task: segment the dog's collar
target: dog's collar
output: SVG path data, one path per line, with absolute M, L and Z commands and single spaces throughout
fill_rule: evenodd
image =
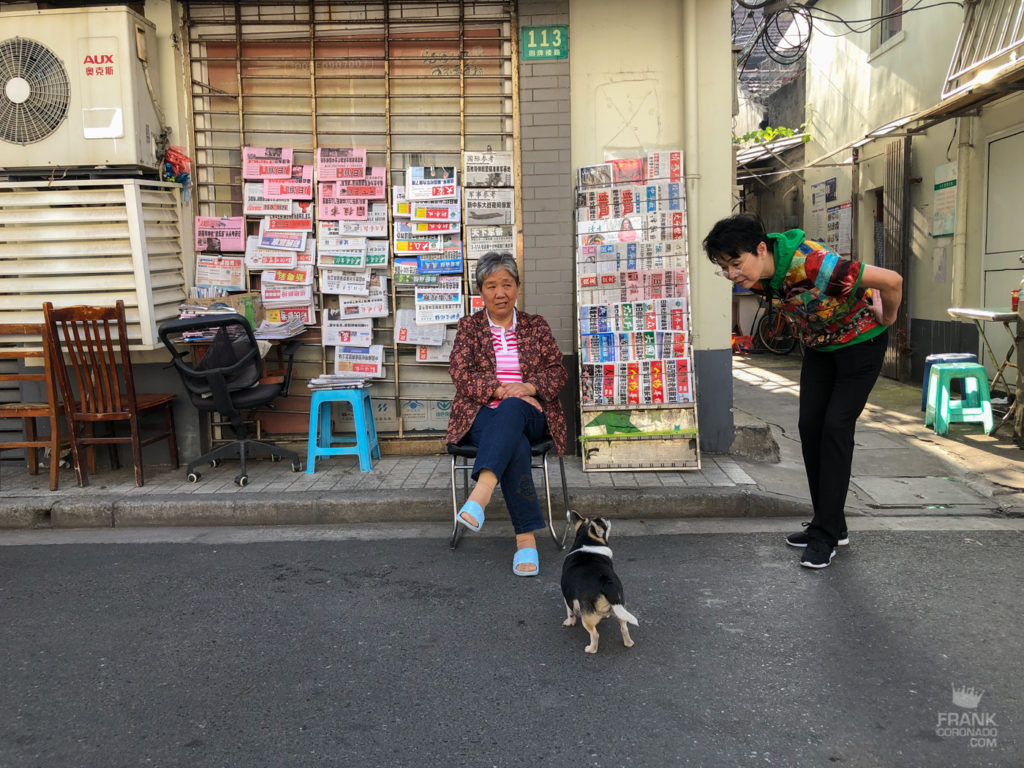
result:
M 569 554 L 585 552 L 605 556 L 611 559 L 612 557 L 612 552 L 609 546 L 597 546 L 585 545 L 576 549 L 572 550 Z

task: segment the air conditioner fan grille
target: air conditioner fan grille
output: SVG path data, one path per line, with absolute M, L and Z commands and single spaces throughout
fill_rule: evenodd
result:
M 25 145 L 42 140 L 54 132 L 67 116 L 70 92 L 67 71 L 58 57 L 42 44 L 30 39 L 16 37 L 0 42 L 0 139 L 17 144 Z

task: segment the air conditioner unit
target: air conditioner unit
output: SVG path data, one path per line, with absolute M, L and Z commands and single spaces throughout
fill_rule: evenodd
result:
M 0 169 L 49 169 L 55 167 L 124 167 L 159 168 L 156 142 L 162 132 L 156 74 L 156 30 L 152 23 L 125 7 L 92 7 L 0 13 Z

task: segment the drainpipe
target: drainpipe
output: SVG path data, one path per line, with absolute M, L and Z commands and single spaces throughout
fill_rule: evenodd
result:
M 700 176 L 699 159 L 698 83 L 697 26 L 697 0 L 683 0 L 683 129 L 684 133 L 683 142 L 686 200 L 690 258 L 692 263 L 700 249 L 699 230 L 701 223 L 698 211 L 699 201 L 697 183 Z
M 952 242 L 950 306 L 963 307 L 967 306 L 966 294 L 967 272 L 967 255 L 966 251 L 968 202 L 968 184 L 971 154 L 973 147 L 971 140 L 972 121 L 970 117 L 959 117 L 957 121 L 958 144 L 957 155 L 957 183 L 954 222 L 954 233 Z

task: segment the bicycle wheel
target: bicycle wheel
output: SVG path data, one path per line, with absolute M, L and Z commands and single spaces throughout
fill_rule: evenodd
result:
M 797 339 L 793 327 L 781 312 L 774 311 L 763 316 L 758 324 L 757 335 L 764 347 L 776 355 L 787 355 L 796 347 Z

